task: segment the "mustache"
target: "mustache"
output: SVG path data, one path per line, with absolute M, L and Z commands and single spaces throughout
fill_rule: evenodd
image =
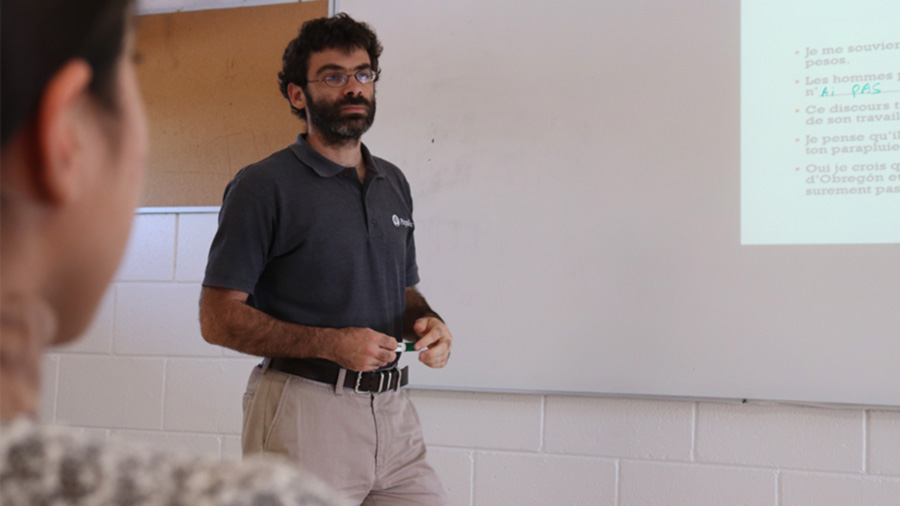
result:
M 347 105 L 362 105 L 371 108 L 372 104 L 369 100 L 364 97 L 360 96 L 348 96 L 340 100 L 335 106 L 340 107 Z

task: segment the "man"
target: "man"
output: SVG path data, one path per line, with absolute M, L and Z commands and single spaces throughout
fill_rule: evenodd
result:
M 244 401 L 243 452 L 282 452 L 307 467 L 355 501 L 364 504 L 446 504 L 444 491 L 432 468 L 424 461 L 425 449 L 417 414 L 401 387 L 407 383 L 408 368 L 398 369 L 398 341 L 415 341 L 419 360 L 431 367 L 443 367 L 449 358 L 453 334 L 415 288 L 419 280 L 413 235 L 412 202 L 408 182 L 396 166 L 372 156 L 360 140 L 375 118 L 375 89 L 381 45 L 369 26 L 343 15 L 306 22 L 284 53 L 280 85 L 295 114 L 307 120 L 308 132 L 289 147 L 241 170 L 227 187 L 219 219 L 219 229 L 212 244 L 200 304 L 202 334 L 208 342 L 268 358 L 252 371 Z

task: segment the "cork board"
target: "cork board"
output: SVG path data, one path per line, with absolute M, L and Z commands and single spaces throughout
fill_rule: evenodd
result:
M 290 112 L 289 105 L 278 90 L 277 77 L 284 48 L 306 20 L 328 15 L 327 0 L 294 3 L 140 16 L 136 46 L 143 59 L 137 70 L 147 111 L 151 147 L 146 180 L 140 205 L 146 207 L 219 206 L 227 183 L 240 168 L 287 146 L 306 125 Z

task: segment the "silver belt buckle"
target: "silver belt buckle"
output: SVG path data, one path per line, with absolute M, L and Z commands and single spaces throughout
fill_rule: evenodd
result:
M 393 378 L 393 370 L 386 371 L 382 371 L 378 372 L 379 376 L 379 382 L 378 387 L 375 393 L 381 393 L 390 389 L 390 384 Z M 358 371 L 354 389 L 354 393 L 363 393 L 360 389 L 361 380 L 363 373 Z M 399 377 L 395 390 L 399 389 L 400 384 Z M 387 381 L 385 381 L 385 374 L 387 374 Z

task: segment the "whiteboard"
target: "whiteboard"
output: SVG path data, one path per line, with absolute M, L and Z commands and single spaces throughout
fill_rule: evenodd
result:
M 337 9 L 373 25 L 384 45 L 376 122 L 364 140 L 374 153 L 400 165 L 412 184 L 422 293 L 449 324 L 455 336 L 452 360 L 444 370 L 430 370 L 408 357 L 415 386 L 474 390 L 665 396 L 900 406 L 900 246 L 894 244 L 741 246 L 740 87 L 740 3 L 736 0 L 489 1 L 341 0 Z

